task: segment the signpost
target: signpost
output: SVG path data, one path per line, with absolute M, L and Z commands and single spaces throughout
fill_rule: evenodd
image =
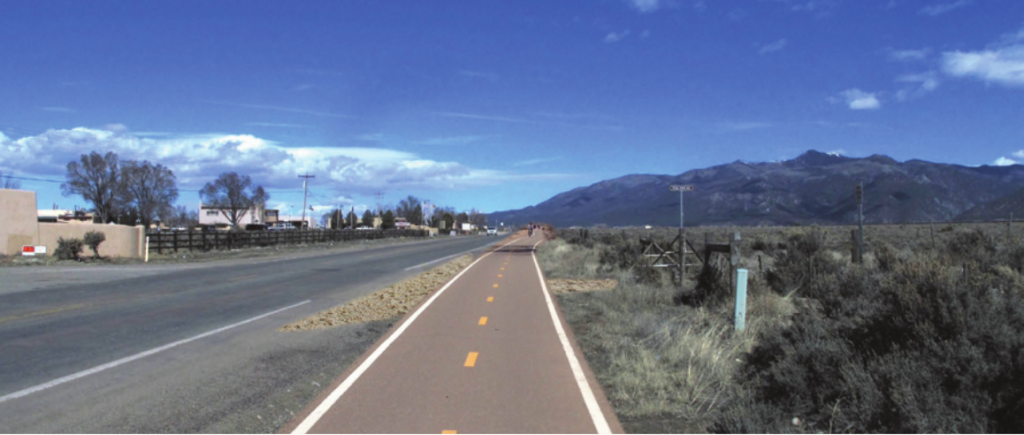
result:
M 684 235 L 684 191 L 694 191 L 694 185 L 670 185 L 670 191 L 678 191 L 680 195 L 680 223 L 679 230 L 680 256 L 679 260 L 680 268 L 680 286 L 682 286 L 686 271 L 686 245 Z

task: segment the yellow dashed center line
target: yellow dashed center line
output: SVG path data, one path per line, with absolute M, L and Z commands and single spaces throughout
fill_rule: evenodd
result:
M 440 433 L 443 434 L 456 434 L 458 433 L 457 430 L 444 430 Z
M 493 302 L 494 298 L 493 296 L 487 298 L 487 302 Z
M 484 317 L 481 317 L 478 324 L 481 326 L 487 325 L 486 324 L 488 319 L 485 315 Z
M 503 271 L 506 269 L 503 267 L 499 270 Z
M 469 352 L 464 365 L 466 367 L 474 367 L 478 356 L 478 352 Z
M 499 286 L 496 282 L 494 285 L 493 283 L 493 288 L 498 288 Z
M 502 278 L 503 276 L 504 275 L 500 274 L 499 273 L 498 278 Z

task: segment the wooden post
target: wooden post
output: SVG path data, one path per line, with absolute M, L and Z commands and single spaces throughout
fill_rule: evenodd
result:
M 863 224 L 864 219 L 863 212 L 863 199 L 862 184 L 858 183 L 856 190 L 856 194 L 858 205 L 858 259 L 857 263 L 863 264 L 864 231 Z
M 857 264 L 860 257 L 858 250 L 859 246 L 857 242 L 858 238 L 856 229 L 851 230 L 851 262 Z
M 736 295 L 734 316 L 735 330 L 742 332 L 745 328 L 745 319 L 747 292 L 747 269 L 737 269 L 735 273 L 736 291 Z
M 175 254 L 179 253 L 178 252 L 178 239 L 177 232 L 172 232 L 173 240 L 173 249 Z

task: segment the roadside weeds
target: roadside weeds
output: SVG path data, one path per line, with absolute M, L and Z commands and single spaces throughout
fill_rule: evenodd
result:
M 467 254 L 401 282 L 341 305 L 329 309 L 292 323 L 282 326 L 278 331 L 304 331 L 330 328 L 343 325 L 393 319 L 403 315 L 416 306 L 422 299 L 435 291 L 466 267 L 472 262 L 473 255 Z

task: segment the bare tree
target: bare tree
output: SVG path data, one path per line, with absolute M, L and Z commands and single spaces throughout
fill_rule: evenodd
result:
M 187 206 L 180 205 L 175 207 L 170 207 L 161 211 L 159 215 L 162 222 L 172 228 L 193 228 L 198 225 L 199 216 L 197 210 L 190 210 Z
M 147 229 L 161 211 L 170 208 L 172 203 L 178 198 L 178 192 L 175 175 L 170 169 L 160 164 L 153 165 L 148 161 L 124 161 L 121 166 L 121 188 L 120 192 L 122 205 L 135 210 L 142 225 Z
M 487 225 L 487 215 L 478 211 L 478 210 L 474 208 L 469 211 L 469 222 L 473 224 L 478 228 L 485 228 Z
M 73 161 L 67 164 L 66 182 L 61 184 L 61 189 L 64 196 L 75 194 L 81 195 L 85 200 L 93 205 L 97 217 L 101 223 L 109 222 L 117 215 L 119 186 L 118 156 L 112 152 L 102 155 L 94 151 L 88 155 L 81 155 L 81 163 Z
M 4 175 L 3 172 L 0 172 L 0 188 L 5 189 L 20 189 L 21 185 L 19 181 L 12 179 L 12 175 Z
M 396 217 L 402 217 L 408 220 L 410 215 L 413 211 L 415 206 L 419 204 L 421 200 L 411 195 L 404 199 L 400 200 L 398 205 L 395 210 Z
M 204 203 L 218 210 L 230 221 L 232 226 L 238 226 L 239 222 L 251 208 L 264 205 L 270 198 L 261 186 L 253 186 L 251 178 L 247 175 L 240 175 L 234 172 L 224 172 L 214 182 L 208 183 L 199 192 L 200 196 Z

